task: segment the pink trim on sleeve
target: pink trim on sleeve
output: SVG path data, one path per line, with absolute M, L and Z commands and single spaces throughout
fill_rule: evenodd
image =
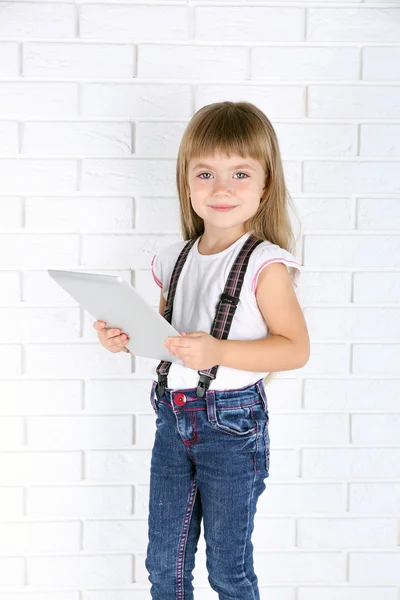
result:
M 255 274 L 253 279 L 251 288 L 253 293 L 256 294 L 256 289 L 259 275 L 262 269 L 267 265 L 274 262 L 282 262 L 287 266 L 293 268 L 298 269 L 293 276 L 293 283 L 295 290 L 298 286 L 298 280 L 300 273 L 301 266 L 297 262 L 282 258 L 274 258 L 266 261 L 259 267 Z
M 157 255 L 154 255 L 151 264 L 153 278 L 157 285 L 162 289 L 162 283 L 157 277 L 154 272 L 154 262 Z

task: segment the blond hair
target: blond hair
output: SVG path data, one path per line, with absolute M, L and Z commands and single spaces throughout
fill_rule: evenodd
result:
M 244 225 L 245 231 L 250 232 L 258 239 L 269 241 L 294 254 L 296 243 L 289 217 L 289 203 L 294 216 L 296 216 L 292 200 L 286 188 L 284 175 L 277 137 L 273 127 L 266 115 L 252 103 L 226 101 L 207 105 L 198 110 L 189 122 L 184 132 L 178 152 L 176 170 L 176 181 L 180 207 L 181 232 L 184 240 L 196 238 L 204 233 L 204 221 L 192 208 L 188 183 L 188 164 L 192 158 L 212 156 L 217 152 L 227 156 L 237 155 L 243 158 L 250 157 L 258 161 L 264 169 L 266 176 L 264 192 L 257 211 Z M 270 372 L 264 380 L 265 385 L 277 374 Z

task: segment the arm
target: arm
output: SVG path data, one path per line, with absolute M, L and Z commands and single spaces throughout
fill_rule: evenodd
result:
M 270 332 L 270 336 L 255 340 L 218 340 L 220 356 L 218 364 L 233 368 L 254 371 L 266 372 L 290 370 L 302 367 L 308 362 L 310 354 L 310 341 L 303 313 L 296 296 L 287 268 L 283 263 L 275 262 L 263 268 L 259 276 L 256 294 L 257 303 Z

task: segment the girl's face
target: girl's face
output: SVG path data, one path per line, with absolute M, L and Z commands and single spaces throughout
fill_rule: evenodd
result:
M 205 228 L 216 231 L 220 229 L 241 229 L 244 222 L 251 218 L 257 211 L 265 186 L 265 173 L 261 164 L 255 159 L 236 156 L 229 157 L 219 154 L 212 156 L 193 158 L 188 163 L 188 182 L 193 210 L 204 220 Z M 235 207 L 230 210 L 216 210 L 213 206 L 226 206 Z

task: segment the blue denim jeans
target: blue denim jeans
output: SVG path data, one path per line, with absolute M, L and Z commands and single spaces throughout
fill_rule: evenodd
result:
M 218 594 L 219 600 L 260 600 L 258 579 L 254 571 L 252 535 L 258 498 L 266 487 L 264 481 L 269 475 L 270 442 L 268 428 L 268 406 L 262 378 L 252 385 L 237 389 L 221 391 L 208 391 L 202 399 L 197 397 L 195 388 L 177 389 L 166 388 L 161 398 L 153 381 L 150 399 L 156 415 L 156 430 L 151 459 L 148 532 L 149 538 L 145 563 L 151 585 L 152 600 L 193 600 L 193 572 L 202 518 L 206 548 L 206 563 L 209 584 Z

